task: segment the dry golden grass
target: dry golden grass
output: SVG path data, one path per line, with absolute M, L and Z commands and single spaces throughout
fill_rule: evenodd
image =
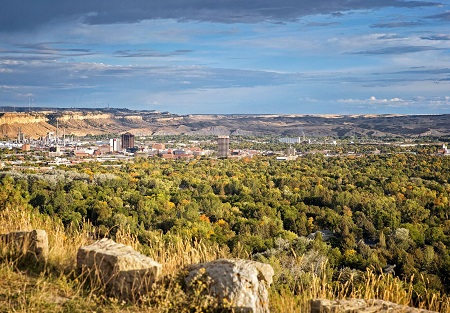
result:
M 45 230 L 48 234 L 49 246 L 49 254 L 48 263 L 52 266 L 61 271 L 72 270 L 77 251 L 80 246 L 85 245 L 92 241 L 91 237 L 95 232 L 94 226 L 86 222 L 79 226 L 65 228 L 62 223 L 51 218 L 34 212 L 26 208 L 10 208 L 0 212 L 0 233 L 6 233 L 14 231 L 24 230 L 41 229 Z
M 138 304 L 120 303 L 116 300 L 101 295 L 102 287 L 86 280 L 75 271 L 76 254 L 79 247 L 91 243 L 95 235 L 95 228 L 87 222 L 80 226 L 64 228 L 62 224 L 47 216 L 42 215 L 23 209 L 7 209 L 0 212 L 0 234 L 18 230 L 44 229 L 48 232 L 50 248 L 48 264 L 43 270 L 37 272 L 20 270 L 15 260 L 0 260 L 0 312 L 181 312 L 206 312 L 217 305 L 214 299 L 204 296 L 202 292 L 206 286 L 201 286 L 192 293 L 186 293 L 181 286 L 180 271 L 188 265 L 230 256 L 230 252 L 216 245 L 208 245 L 203 242 L 184 239 L 175 235 L 167 237 L 157 232 L 149 232 L 147 245 L 142 245 L 135 236 L 126 230 L 118 229 L 115 235 L 116 241 L 130 246 L 163 264 L 163 277 L 156 285 L 152 292 Z M 414 293 L 412 281 L 403 281 L 388 274 L 378 274 L 372 270 L 367 270 L 362 279 L 355 281 L 352 276 L 343 282 L 331 282 L 324 267 L 319 274 L 306 274 L 296 282 L 295 291 L 272 287 L 270 291 L 271 311 L 287 313 L 300 312 L 308 312 L 310 308 L 309 300 L 318 298 L 335 299 L 348 298 L 379 299 L 407 305 L 415 303 L 418 307 L 441 312 L 450 312 L 450 298 L 428 290 L 420 297 L 413 299 Z
M 76 255 L 79 247 L 93 242 L 96 236 L 94 227 L 88 223 L 84 223 L 80 226 L 66 228 L 58 221 L 54 220 L 47 216 L 42 216 L 25 209 L 7 209 L 0 212 L 0 233 L 6 233 L 20 230 L 45 229 L 49 239 L 49 257 L 45 268 L 41 272 L 26 271 L 18 266 L 18 260 L 4 259 L 0 261 L 0 312 L 137 312 L 148 312 L 149 308 L 153 312 L 173 312 L 174 307 L 179 312 L 205 311 L 208 306 L 214 305 L 213 299 L 201 297 L 199 292 L 192 294 L 186 294 L 181 287 L 178 275 L 181 269 L 190 264 L 209 261 L 222 257 L 229 256 L 228 251 L 220 249 L 217 245 L 209 246 L 199 241 L 192 242 L 175 236 L 169 241 L 165 240 L 160 232 L 150 233 L 151 249 L 146 248 L 138 242 L 137 237 L 126 230 L 118 229 L 115 235 L 115 241 L 131 246 L 138 251 L 143 252 L 163 264 L 163 277 L 158 283 L 152 294 L 139 305 L 122 303 L 102 295 L 103 287 L 97 281 L 87 280 L 76 272 Z
M 187 239 L 177 238 L 168 242 L 164 240 L 162 234 L 154 234 L 149 242 L 150 248 L 146 251 L 149 256 L 163 265 L 163 275 L 175 273 L 189 265 L 199 263 L 215 260 L 221 258 L 230 257 L 228 250 L 222 248 L 217 245 L 208 245 L 199 240 L 192 241 Z
M 295 312 L 310 312 L 310 299 L 378 299 L 408 306 L 415 306 L 422 309 L 445 313 L 450 313 L 450 298 L 434 291 L 425 292 L 424 295 L 413 297 L 413 278 L 411 277 L 410 281 L 403 281 L 397 277 L 385 273 L 377 274 L 373 269 L 367 269 L 361 281 L 357 281 L 352 277 L 344 282 L 338 282 L 328 283 L 325 271 L 317 275 L 311 273 L 305 284 L 299 283 L 298 290 L 295 294 L 289 290 L 282 290 L 278 292 L 271 290 L 271 306 L 274 312 L 294 313 Z

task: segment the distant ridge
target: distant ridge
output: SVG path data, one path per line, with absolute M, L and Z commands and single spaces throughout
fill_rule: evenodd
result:
M 314 115 L 310 114 L 200 114 L 179 115 L 153 110 L 133 110 L 118 108 L 35 108 L 31 111 L 27 108 L 0 107 L 0 130 L 3 138 L 16 138 L 19 128 L 27 137 L 36 138 L 44 136 L 50 131 L 55 131 L 57 123 L 66 133 L 81 136 L 85 135 L 118 134 L 128 131 L 138 135 L 245 135 L 300 136 L 305 133 L 309 137 L 327 136 L 336 138 L 341 137 L 382 137 L 386 136 L 409 137 L 429 136 L 433 137 L 450 136 L 450 114 L 436 115 L 411 115 L 389 114 L 378 115 L 370 114 L 345 115 L 331 114 L 327 115 L 321 114 Z

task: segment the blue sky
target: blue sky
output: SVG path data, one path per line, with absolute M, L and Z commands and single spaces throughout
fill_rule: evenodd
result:
M 181 114 L 215 113 L 356 114 L 395 113 L 404 114 L 431 114 L 450 113 L 450 1 L 346 0 L 280 0 L 276 1 L 210 0 L 65 0 L 2 0 L 0 15 L 0 106 L 107 107 L 165 111 Z

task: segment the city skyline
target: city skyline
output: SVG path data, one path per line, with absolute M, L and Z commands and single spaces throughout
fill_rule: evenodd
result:
M 178 0 L 154 1 L 135 0 L 124 2 L 118 0 L 44 1 L 19 0 L 3 4 L 0 14 L 0 106 L 78 107 L 82 108 L 107 107 L 165 111 L 178 114 L 263 113 L 296 114 L 433 114 L 450 113 L 450 4 L 446 1 L 404 1 L 398 0 L 332 1 L 319 0 L 314 2 L 285 0 L 275 2 L 263 1 L 244 2 L 235 0 L 221 1 Z

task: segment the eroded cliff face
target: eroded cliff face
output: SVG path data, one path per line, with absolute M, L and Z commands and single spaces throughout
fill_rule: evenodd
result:
M 0 114 L 0 130 L 3 138 L 16 138 L 19 130 L 29 138 L 37 138 L 46 136 L 48 132 L 55 131 L 58 124 L 60 132 L 68 135 L 72 134 L 77 136 L 107 134 L 118 134 L 126 132 L 130 132 L 136 135 L 239 135 L 262 135 L 267 134 L 279 136 L 298 136 L 304 132 L 308 137 L 329 136 L 334 137 L 357 136 L 409 136 L 413 137 L 422 136 L 450 136 L 450 114 L 444 115 L 413 116 L 375 115 L 366 116 L 360 115 L 355 116 L 335 115 L 331 116 L 309 115 L 188 115 L 184 116 L 148 111 L 135 111 L 124 109 L 101 109 L 79 110 L 55 109 L 55 111 L 40 111 L 36 113 L 29 112 Z
M 121 117 L 115 116 L 115 118 L 116 118 L 124 120 L 134 121 L 135 122 L 139 122 L 143 121 L 143 116 L 137 115 L 129 115 L 127 116 L 119 116 Z
M 82 136 L 89 134 L 97 135 L 101 134 L 110 133 L 116 134 L 128 131 L 136 132 L 136 129 L 144 129 L 149 125 L 144 122 L 142 116 L 133 114 L 127 115 L 110 113 L 80 112 L 65 112 L 62 114 L 55 115 L 53 119 L 58 122 L 59 127 L 65 129 L 66 133 Z M 151 130 L 146 130 L 145 133 L 151 132 Z
M 76 120 L 76 121 L 89 120 L 113 119 L 114 119 L 114 114 L 102 113 L 94 113 L 72 112 L 66 112 L 68 113 L 61 114 L 57 116 L 56 117 L 57 121 L 62 123 L 71 121 Z
M 49 132 L 55 131 L 55 127 L 48 123 L 49 122 L 48 115 L 44 113 L 2 113 L 0 116 L 0 128 L 1 136 L 8 139 L 17 138 L 19 131 L 24 134 L 29 138 L 36 139 L 44 136 Z
M 44 122 L 48 122 L 48 117 L 43 113 L 0 113 L 0 125 L 7 124 L 34 124 Z
M 0 114 L 0 130 L 3 138 L 13 139 L 18 137 L 19 130 L 24 134 L 26 138 L 37 139 L 41 137 L 45 137 L 48 133 L 56 131 L 57 126 L 61 132 L 78 136 L 103 134 L 107 133 L 116 134 L 130 131 L 136 134 L 152 134 L 154 131 L 149 122 L 144 120 L 143 116 L 138 114 L 122 114 L 98 112 L 68 111 L 61 112 L 51 112 L 27 113 L 23 112 L 19 113 L 6 113 Z
M 122 128 L 115 122 L 114 114 L 106 113 L 98 113 L 70 112 L 66 112 L 63 114 L 60 113 L 52 117 L 53 124 L 57 122 L 59 128 L 64 129 L 67 134 L 73 134 L 79 136 L 83 136 L 88 134 L 97 135 L 110 132 L 120 132 Z

